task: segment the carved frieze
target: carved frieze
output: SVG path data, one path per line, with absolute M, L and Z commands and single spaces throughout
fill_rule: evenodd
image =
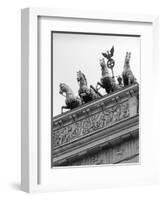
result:
M 53 131 L 53 136 L 52 141 L 53 139 L 54 148 L 59 147 L 59 146 L 73 141 L 84 136 L 92 133 L 96 131 L 110 126 L 121 120 L 126 118 L 130 116 L 129 102 L 127 99 L 127 101 L 119 103 L 117 103 L 111 107 L 109 107 L 104 109 L 99 112 L 92 115 L 87 115 L 85 118 L 78 121 L 74 121 L 74 122 L 65 126 L 63 126 L 58 129 Z

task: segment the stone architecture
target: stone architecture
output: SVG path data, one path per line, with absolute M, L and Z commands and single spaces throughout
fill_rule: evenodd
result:
M 106 164 L 127 163 L 132 163 L 139 162 L 139 85 L 135 83 L 121 89 L 82 105 L 69 111 L 54 117 L 53 119 L 52 136 L 52 167 L 59 166 L 67 166 L 90 165 Z

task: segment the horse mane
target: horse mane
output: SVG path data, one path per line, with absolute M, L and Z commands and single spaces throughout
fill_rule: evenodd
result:
M 85 81 L 87 85 L 87 80 L 85 74 L 83 73 L 81 73 L 83 76 L 85 80 Z

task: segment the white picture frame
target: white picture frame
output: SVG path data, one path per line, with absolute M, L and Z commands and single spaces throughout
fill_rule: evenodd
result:
M 26 8 L 22 9 L 21 24 L 21 64 L 22 68 L 21 75 L 21 99 L 22 97 L 21 116 L 22 121 L 21 124 L 21 184 L 22 190 L 27 192 L 48 191 L 54 191 L 76 189 L 87 189 L 104 188 L 118 186 L 153 184 L 158 182 L 158 174 L 157 139 L 158 135 L 157 118 L 154 108 L 149 107 L 153 117 L 150 119 L 148 111 L 149 105 L 153 103 L 156 99 L 158 91 L 154 89 L 157 83 L 157 73 L 154 79 L 156 81 L 150 82 L 153 77 L 153 66 L 156 70 L 158 66 L 158 16 L 143 16 L 97 12 L 93 12 L 65 10 L 59 10 L 43 8 Z M 50 63 L 49 56 L 45 51 L 41 51 L 45 58 L 41 61 L 49 67 L 41 69 L 44 72 L 40 74 L 40 62 L 39 57 L 40 49 L 39 31 L 46 38 L 52 29 L 64 31 L 74 31 L 85 32 L 83 23 L 91 22 L 95 24 L 92 28 L 87 26 L 87 31 L 96 32 L 101 32 L 98 28 L 100 23 L 116 23 L 114 34 L 138 34 L 142 35 L 141 57 L 143 56 L 141 63 L 141 83 L 143 83 L 141 89 L 141 116 L 140 125 L 142 134 L 141 147 L 141 165 L 113 167 L 113 166 L 94 167 L 76 168 L 62 168 L 54 170 L 50 168 L 50 163 L 48 163 L 50 152 L 49 136 L 40 133 L 42 129 L 48 130 L 48 126 L 50 102 L 50 79 Z M 50 52 L 50 42 L 50 35 L 43 47 Z M 70 24 L 64 24 L 64 20 L 68 20 Z M 152 90 L 152 97 L 149 91 L 149 86 Z M 45 90 L 47 91 L 45 99 L 43 96 Z M 148 106 L 146 103 L 146 100 L 150 101 Z M 53 19 L 58 19 L 54 24 Z M 136 27 L 128 27 L 133 24 Z M 148 76 L 144 73 L 148 70 Z M 58 22 L 62 18 L 62 23 Z M 43 19 L 43 22 L 38 20 Z M 44 114 L 44 117 L 39 117 Z M 110 31 L 106 29 L 105 32 Z M 149 128 L 149 123 L 151 124 Z M 148 67 L 146 68 L 147 63 Z

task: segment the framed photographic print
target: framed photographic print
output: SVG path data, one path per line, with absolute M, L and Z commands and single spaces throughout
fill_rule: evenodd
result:
M 137 185 L 154 183 L 158 182 L 158 172 L 157 141 L 157 119 L 154 108 L 148 105 L 153 105 L 157 97 L 156 84 L 153 74 L 158 65 L 157 61 L 158 41 L 158 16 L 136 16 L 76 11 L 66 11 L 38 8 L 28 8 L 22 10 L 22 148 L 21 152 L 22 174 L 22 190 L 29 192 L 93 188 L 99 188 L 128 185 Z

